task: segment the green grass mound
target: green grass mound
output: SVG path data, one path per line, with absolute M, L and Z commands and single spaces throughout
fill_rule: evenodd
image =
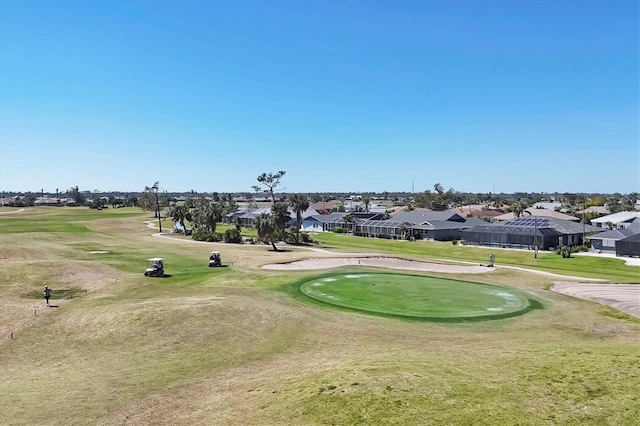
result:
M 444 322 L 478 321 L 503 318 L 522 314 L 541 306 L 539 302 L 529 298 L 524 292 L 486 284 L 417 275 L 381 273 L 344 273 L 319 276 L 301 283 L 299 288 L 301 293 L 315 300 L 352 310 L 362 311 L 378 315 L 408 318 Z

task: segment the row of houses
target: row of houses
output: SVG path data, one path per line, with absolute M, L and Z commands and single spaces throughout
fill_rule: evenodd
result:
M 624 212 L 595 219 L 589 224 L 577 223 L 580 219 L 557 212 L 545 209 L 532 209 L 525 211 L 525 216 L 517 217 L 506 215 L 494 217 L 495 222 L 489 223 L 473 216 L 469 217 L 450 211 L 432 211 L 426 210 L 402 211 L 395 213 L 390 219 L 384 219 L 385 215 L 379 212 L 335 212 L 327 214 L 319 214 L 317 210 L 309 208 L 302 215 L 301 231 L 312 232 L 329 232 L 344 231 L 357 236 L 393 239 L 417 239 L 442 241 L 461 240 L 466 244 L 508 248 L 551 250 L 558 247 L 584 244 L 586 236 L 590 239 L 593 251 L 615 253 L 620 256 L 640 256 L 640 236 L 640 212 Z M 229 214 L 224 218 L 228 222 L 238 221 L 245 227 L 252 227 L 254 219 L 262 213 L 271 212 L 268 207 L 262 208 L 245 208 Z M 287 226 L 294 226 L 296 221 L 295 213 L 290 209 L 290 220 Z M 615 229 L 602 232 L 605 224 L 614 225 Z
M 591 221 L 601 232 L 594 235 L 590 236 L 591 244 L 591 250 L 598 253 L 605 253 L 614 254 L 617 256 L 627 256 L 636 257 L 640 256 L 640 212 L 626 211 L 598 218 Z M 602 231 L 603 228 L 607 230 Z

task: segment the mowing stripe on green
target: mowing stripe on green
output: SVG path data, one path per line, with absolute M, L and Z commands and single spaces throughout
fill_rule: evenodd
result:
M 307 296 L 320 301 L 339 306 L 378 314 L 440 320 L 485 319 L 500 318 L 526 312 L 531 309 L 530 301 L 526 294 L 512 289 L 484 284 L 416 275 L 379 273 L 345 274 L 325 275 L 303 282 L 300 286 L 300 291 Z

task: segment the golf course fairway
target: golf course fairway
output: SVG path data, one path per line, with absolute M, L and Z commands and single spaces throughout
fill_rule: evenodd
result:
M 539 302 L 531 299 L 524 293 L 513 289 L 478 283 L 417 275 L 390 273 L 343 273 L 318 276 L 304 281 L 300 285 L 300 291 L 305 295 L 316 300 L 341 307 L 380 315 L 411 318 L 442 322 L 474 321 L 496 319 L 519 315 L 541 306 Z

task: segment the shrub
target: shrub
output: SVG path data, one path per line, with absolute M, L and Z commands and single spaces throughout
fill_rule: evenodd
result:
M 313 244 L 317 243 L 318 242 L 314 240 L 309 233 L 305 232 L 301 232 L 300 235 L 300 242 L 304 243 Z
M 233 229 L 228 229 L 224 232 L 223 237 L 223 241 L 226 243 L 234 243 L 238 244 L 242 243 L 242 238 L 241 234 L 239 230 L 235 228 L 231 228 Z
M 568 246 L 562 246 L 560 247 L 556 247 L 554 251 L 557 254 L 562 255 L 563 258 L 571 258 L 572 248 Z
M 197 241 L 215 242 L 219 242 L 223 240 L 223 234 L 218 232 L 212 232 L 208 230 L 202 229 L 195 229 L 192 234 L 192 238 Z
M 192 233 L 192 238 L 197 241 L 207 241 L 207 238 L 209 233 L 203 229 L 194 229 Z
M 456 239 L 454 239 L 453 241 L 452 239 L 452 244 L 454 245 L 458 245 L 459 243 L 460 242 Z
M 335 227 L 331 230 L 335 233 L 345 233 L 346 231 L 347 230 L 341 227 Z
M 571 248 L 573 253 L 580 252 L 588 252 L 589 250 L 589 246 L 585 244 L 581 245 L 574 246 Z

